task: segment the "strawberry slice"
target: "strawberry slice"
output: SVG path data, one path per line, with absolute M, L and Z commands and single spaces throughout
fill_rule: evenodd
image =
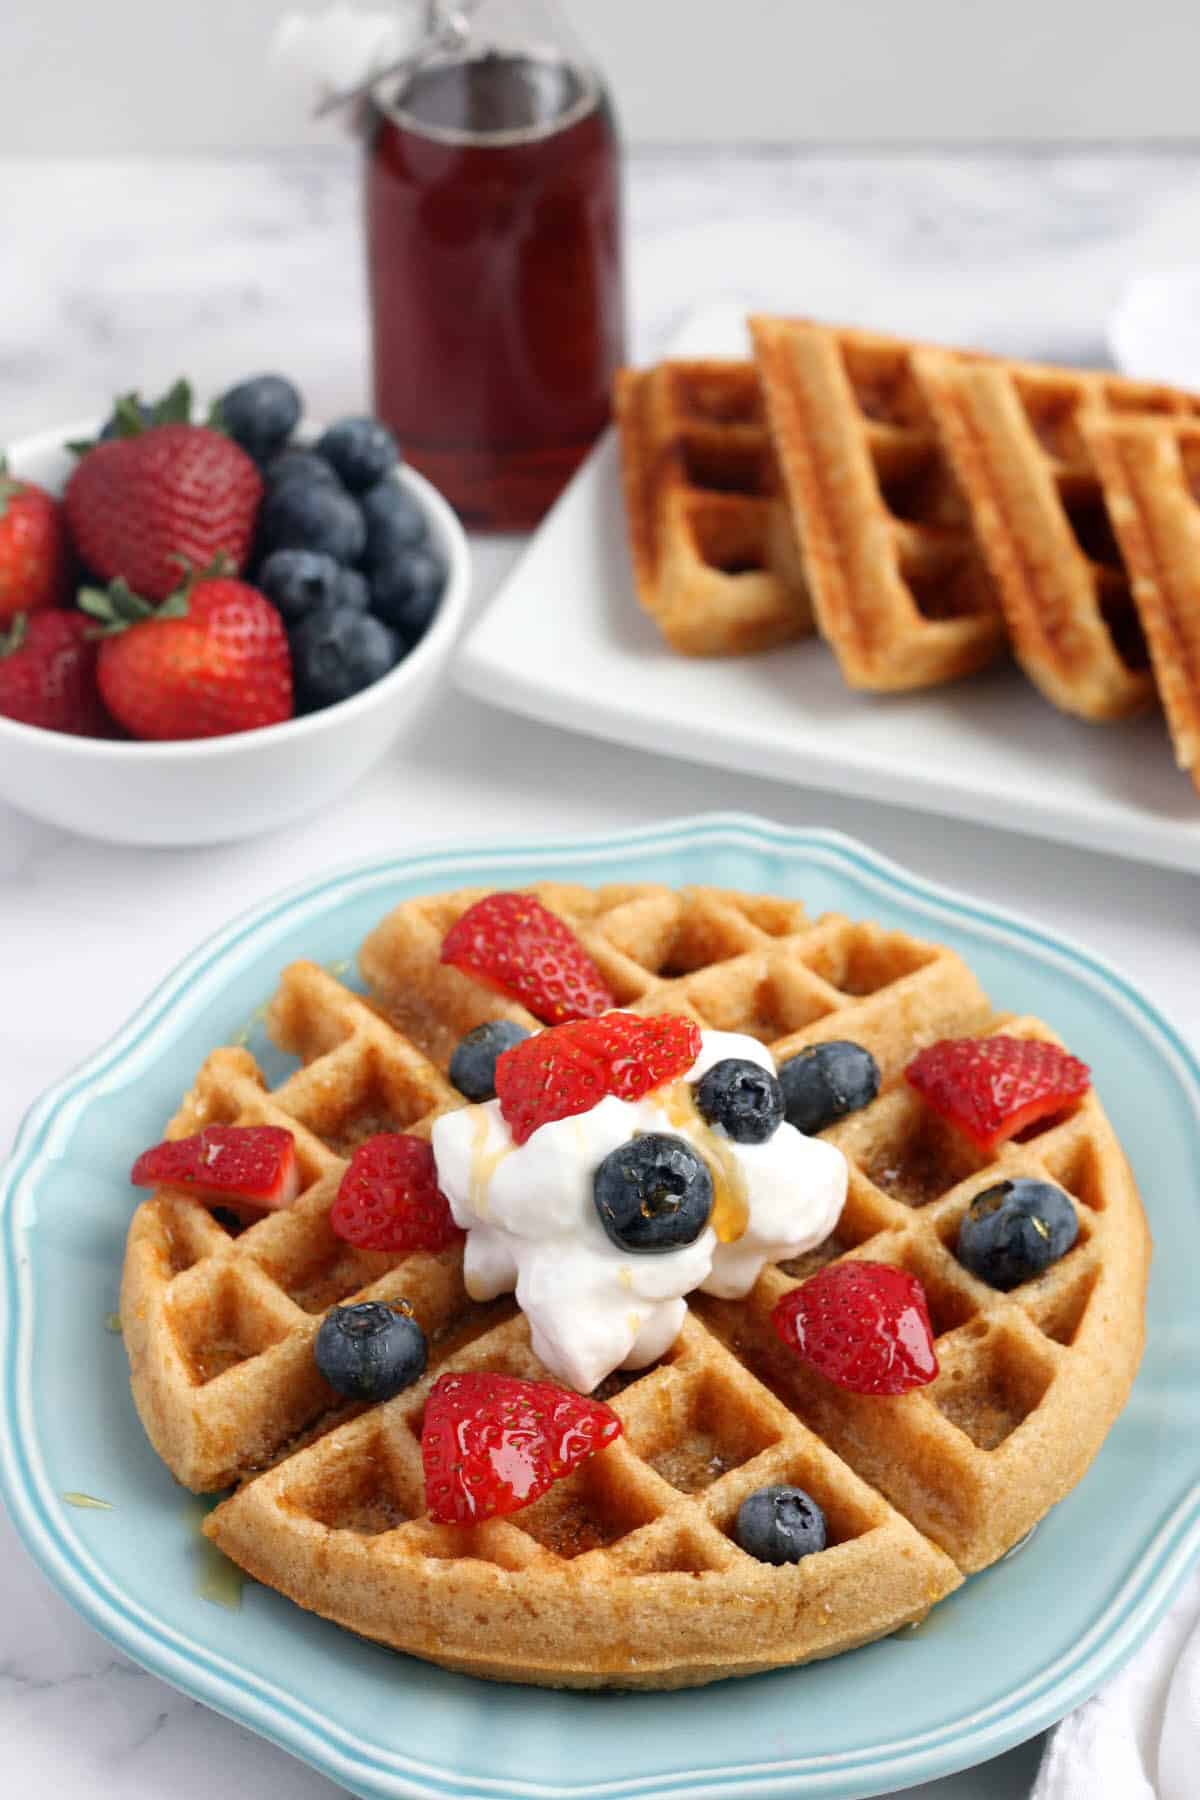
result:
M 467 909 L 445 935 L 440 959 L 522 1005 L 543 1023 L 554 1025 L 573 1019 L 594 1017 L 613 1008 L 617 1002 L 597 968 L 566 923 L 531 895 L 512 892 L 490 894 Z
M 292 1133 L 276 1126 L 228 1126 L 212 1125 L 191 1136 L 164 1142 L 140 1154 L 131 1171 L 132 1184 L 144 1187 L 177 1186 L 186 1188 L 199 1200 L 225 1204 L 240 1202 L 265 1210 L 281 1210 L 291 1205 L 300 1190 L 300 1176 Z
M 496 1089 L 501 1111 L 518 1145 L 525 1143 L 538 1126 L 587 1111 L 609 1094 L 633 1102 L 660 1085 L 685 1075 L 701 1051 L 700 1030 L 691 1020 L 673 1014 L 647 1017 L 612 1011 L 600 1019 L 575 1021 L 530 1036 L 502 1054 L 496 1064 Z
M 400 1254 L 415 1251 L 436 1252 L 463 1242 L 466 1235 L 455 1224 L 446 1198 L 439 1189 L 435 1160 L 430 1144 L 411 1135 L 391 1133 L 374 1135 L 355 1148 L 329 1216 L 334 1234 L 357 1247 Z
M 550 1383 L 484 1372 L 442 1374 L 433 1385 L 425 1407 L 422 1440 L 426 1501 L 431 1519 L 440 1524 L 470 1525 L 526 1507 L 623 1432 L 620 1420 L 610 1407 Z
M 772 1314 L 773 1327 L 782 1341 L 822 1376 L 841 1387 L 860 1394 L 896 1396 L 931 1382 L 939 1372 L 926 1296 L 919 1280 L 907 1271 L 885 1264 L 849 1259 L 829 1265 L 778 1300 Z
M 943 1039 L 922 1050 L 905 1069 L 906 1080 L 935 1112 L 962 1131 L 982 1151 L 989 1154 L 1032 1123 L 1074 1107 L 1091 1087 L 1089 1066 L 1053 1043 L 999 1035 L 988 1038 Z

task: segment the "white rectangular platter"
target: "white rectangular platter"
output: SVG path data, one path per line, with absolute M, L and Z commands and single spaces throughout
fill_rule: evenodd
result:
M 1200 796 L 1174 763 L 1164 723 L 1158 715 L 1112 725 L 1090 725 L 1057 712 L 1010 664 L 947 687 L 911 695 L 865 696 L 845 688 L 829 650 L 817 638 L 752 657 L 692 660 L 671 653 L 636 604 L 628 556 L 615 440 L 610 432 L 555 507 L 457 654 L 457 680 L 484 700 L 565 728 L 804 786 L 845 793 L 1025 832 L 1145 861 L 1200 872 Z M 672 354 L 740 354 L 746 347 L 739 313 L 722 307 L 697 317 Z

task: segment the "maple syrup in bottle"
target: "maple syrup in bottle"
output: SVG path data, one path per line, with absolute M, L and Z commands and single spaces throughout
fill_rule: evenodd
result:
M 545 513 L 608 420 L 612 379 L 625 351 L 619 155 L 611 104 L 597 76 L 583 61 L 556 49 L 554 7 L 486 0 L 462 49 L 423 60 L 396 91 L 376 90 L 369 129 L 366 192 L 375 410 L 394 430 L 410 463 L 430 478 L 469 523 L 485 529 L 527 529 Z M 527 35 L 512 30 L 516 12 Z

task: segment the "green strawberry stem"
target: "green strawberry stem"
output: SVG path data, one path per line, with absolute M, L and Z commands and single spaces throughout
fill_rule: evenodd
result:
M 189 584 L 171 594 L 157 608 L 131 590 L 123 578 L 118 577 L 105 589 L 84 587 L 77 596 L 80 609 L 97 621 L 100 627 L 93 635 L 100 637 L 112 636 L 150 620 L 177 619 L 188 614 Z
M 131 390 L 115 398 L 113 412 L 116 429 L 115 436 L 119 439 L 131 438 L 162 425 L 170 423 L 190 424 L 193 398 L 192 388 L 186 378 L 179 377 L 162 397 L 149 405 L 151 417 L 148 422 L 143 416 L 140 390 Z M 79 458 L 96 448 L 97 439 L 69 440 L 65 447 Z
M 77 597 L 79 607 L 100 625 L 94 636 L 111 636 L 148 621 L 177 619 L 187 617 L 191 595 L 195 587 L 207 581 L 223 578 L 233 573 L 232 561 L 225 552 L 219 551 L 205 568 L 195 571 L 183 555 L 174 555 L 170 558 L 180 565 L 183 583 L 157 607 L 132 591 L 123 577 L 116 577 L 106 589 L 83 587 Z

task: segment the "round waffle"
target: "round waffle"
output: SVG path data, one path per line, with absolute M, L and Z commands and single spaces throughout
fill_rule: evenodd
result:
M 266 1016 L 270 1034 L 301 1066 L 273 1091 L 245 1049 L 214 1051 L 167 1132 L 180 1137 L 207 1123 L 277 1123 L 293 1131 L 305 1185 L 297 1204 L 234 1235 L 196 1202 L 160 1191 L 137 1208 L 129 1237 L 120 1308 L 136 1403 L 151 1440 L 178 1480 L 201 1492 L 241 1485 L 207 1520 L 208 1535 L 251 1575 L 356 1632 L 455 1669 L 508 1680 L 582 1687 L 678 1687 L 834 1654 L 908 1624 L 1022 1537 L 1083 1474 L 1124 1402 L 1140 1356 L 1149 1237 L 1129 1168 L 1095 1095 L 987 1159 L 931 1115 L 901 1077 L 912 1054 L 938 1037 L 996 1032 L 1049 1038 L 1039 1021 L 998 1017 L 964 963 L 947 949 L 830 914 L 813 923 L 799 903 L 708 889 L 541 885 L 534 891 L 575 930 L 626 1009 L 687 1014 L 705 1027 L 754 1034 L 782 1060 L 819 1039 L 850 1038 L 872 1049 L 884 1077 L 878 1100 L 827 1133 L 849 1159 L 849 1199 L 835 1234 L 807 1258 L 767 1269 L 743 1302 L 693 1296 L 685 1331 L 656 1366 L 610 1377 L 597 1392 L 621 1415 L 625 1434 L 527 1509 L 470 1529 L 435 1526 L 425 1514 L 419 1432 L 430 1382 L 451 1368 L 545 1377 L 511 1299 L 476 1305 L 464 1291 L 459 1251 L 396 1257 L 353 1249 L 333 1235 L 328 1216 L 347 1158 L 360 1140 L 385 1128 L 427 1134 L 439 1112 L 464 1103 L 444 1074 L 458 1037 L 488 1017 L 531 1018 L 437 958 L 447 928 L 483 890 L 425 898 L 399 906 L 362 947 L 366 1000 L 311 963 L 289 967 Z M 895 1263 L 919 1275 L 928 1296 L 942 1372 L 931 1386 L 892 1400 L 847 1394 L 789 1355 L 768 1325 L 774 1301 L 817 1267 L 842 1256 Z M 1054 1180 L 1075 1198 L 1079 1241 L 1042 1276 L 1004 1295 L 977 1282 L 952 1255 L 958 1223 L 974 1192 L 1014 1173 Z M 406 1298 L 430 1339 L 428 1375 L 386 1405 L 343 1406 L 316 1372 L 311 1346 L 326 1310 L 351 1298 Z M 754 1488 L 786 1480 L 807 1489 L 827 1513 L 831 1547 L 783 1570 L 748 1558 L 730 1535 L 739 1504 Z

